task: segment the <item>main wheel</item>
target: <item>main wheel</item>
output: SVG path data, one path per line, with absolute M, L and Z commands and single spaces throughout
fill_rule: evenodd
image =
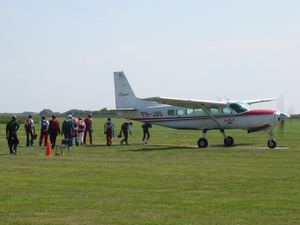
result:
M 277 145 L 276 141 L 272 139 L 268 141 L 268 147 L 272 149 L 274 149 Z
M 230 147 L 233 146 L 234 142 L 234 139 L 230 136 L 226 137 L 224 140 L 224 144 L 226 147 Z
M 198 147 L 201 148 L 206 148 L 208 145 L 208 143 L 207 139 L 203 138 L 200 138 L 198 141 Z

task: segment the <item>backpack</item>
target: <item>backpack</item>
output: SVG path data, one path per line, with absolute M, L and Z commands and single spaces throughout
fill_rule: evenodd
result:
M 51 124 L 52 126 L 52 130 L 57 130 L 59 128 L 59 124 L 57 120 L 52 120 Z
M 47 129 L 48 124 L 46 120 L 42 120 L 41 123 L 41 128 L 43 129 Z
M 79 129 L 83 130 L 85 128 L 85 124 L 81 119 L 79 122 Z
M 12 121 L 7 124 L 7 128 L 10 134 L 16 134 L 17 130 L 18 124 L 16 121 Z
M 27 119 L 25 122 L 25 127 L 26 131 L 31 131 L 32 129 L 32 123 L 30 119 Z
M 113 127 L 113 124 L 110 122 L 108 122 L 105 124 L 106 132 L 111 132 Z

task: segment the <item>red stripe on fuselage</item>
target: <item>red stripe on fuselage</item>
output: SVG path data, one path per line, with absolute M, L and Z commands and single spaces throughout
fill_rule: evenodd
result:
M 277 111 L 274 110 L 260 109 L 252 109 L 254 110 L 250 110 L 246 112 L 241 114 L 242 115 L 268 115 L 273 114 Z

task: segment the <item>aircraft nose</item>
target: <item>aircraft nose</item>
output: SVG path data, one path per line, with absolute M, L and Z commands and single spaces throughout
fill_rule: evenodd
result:
M 282 112 L 277 111 L 277 112 L 274 113 L 274 114 L 276 117 L 278 122 L 284 121 L 289 118 L 290 118 L 290 115 Z

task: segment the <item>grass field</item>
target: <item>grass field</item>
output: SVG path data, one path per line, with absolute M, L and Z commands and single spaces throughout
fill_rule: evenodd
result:
M 115 224 L 128 225 L 141 224 L 178 225 L 187 224 L 232 225 L 300 224 L 300 140 L 299 136 L 300 120 L 289 120 L 285 126 L 285 133 L 276 132 L 278 145 L 289 149 L 270 150 L 266 148 L 267 134 L 263 133 L 248 134 L 244 131 L 228 131 L 235 139 L 236 146 L 232 148 L 222 148 L 223 138 L 219 132 L 208 132 L 209 148 L 201 150 L 196 147 L 196 142 L 200 135 L 198 131 L 180 131 L 154 126 L 151 130 L 152 137 L 149 146 L 141 145 L 141 124 L 134 122 L 133 133 L 129 140 L 130 146 L 120 146 L 118 137 L 114 139 L 114 146 L 106 147 L 103 132 L 104 118 L 94 118 L 95 146 L 73 147 L 70 155 L 46 157 L 44 147 L 25 148 L 25 129 L 20 128 L 19 135 L 21 143 L 17 156 L 9 156 L 5 136 L 5 124 L 0 124 L 0 224 L 11 225 L 82 224 Z M 117 127 L 125 120 L 114 118 Z

